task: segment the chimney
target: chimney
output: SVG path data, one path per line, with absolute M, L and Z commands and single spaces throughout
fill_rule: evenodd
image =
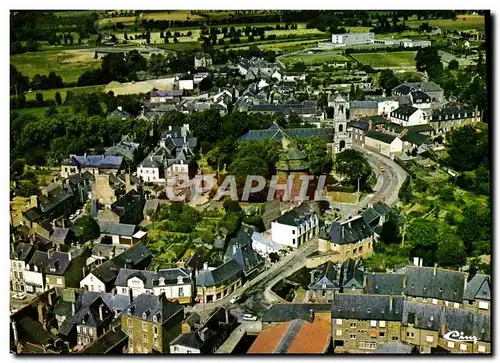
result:
M 208 263 L 206 262 L 204 262 L 203 266 L 203 270 L 208 270 Z
M 392 294 L 389 298 L 389 311 L 392 312 L 393 308 L 393 298 Z
M 76 307 L 75 302 L 72 302 L 71 307 L 72 305 L 72 315 L 75 315 L 76 313 Z
M 72 259 L 72 253 L 70 250 L 68 253 L 68 260 L 71 261 Z
M 311 322 L 315 321 L 314 320 L 314 311 L 313 309 L 309 309 L 309 317 Z
M 447 331 L 446 322 L 444 322 L 441 326 L 441 335 L 445 335 Z
M 229 324 L 229 313 L 228 309 L 224 308 L 225 312 L 225 321 L 228 326 Z
M 103 309 L 104 305 L 102 304 L 100 304 L 99 307 L 99 317 L 101 321 L 105 320 L 103 318 Z
M 198 332 L 200 338 L 203 342 L 205 341 L 207 337 L 208 327 L 206 327 L 204 328 Z
M 52 248 L 48 250 L 47 253 L 48 258 L 49 260 L 52 256 L 54 252 L 54 249 Z
M 122 111 L 122 106 L 119 106 L 117 107 L 118 111 Z
M 172 126 L 170 124 L 168 127 L 169 132 L 170 131 L 172 130 Z
M 35 196 L 31 196 L 30 201 L 31 208 L 32 207 L 38 207 L 38 196 L 34 195 Z
M 437 263 L 434 264 L 433 276 L 436 276 L 437 270 Z
M 369 130 L 372 130 L 373 126 L 373 122 L 370 118 L 368 122 L 369 124 Z
M 414 257 L 413 260 L 413 264 L 418 267 L 419 265 L 419 259 L 420 261 L 419 257 Z
M 49 306 L 53 306 L 52 301 L 52 293 L 48 293 L 48 300 Z
M 45 314 L 45 306 L 41 300 L 37 306 L 38 317 L 38 321 L 42 324 L 44 329 L 46 329 Z
M 134 301 L 133 300 L 133 290 L 130 288 L 128 288 L 128 293 L 130 302 Z

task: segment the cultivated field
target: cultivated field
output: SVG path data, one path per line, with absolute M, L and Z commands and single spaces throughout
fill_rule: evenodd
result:
M 16 67 L 21 72 L 25 75 L 31 78 L 36 74 L 47 75 L 52 71 L 61 76 L 64 82 L 76 82 L 81 74 L 89 70 L 99 67 L 101 62 L 99 59 L 94 59 L 94 53 L 77 50 L 64 50 L 62 51 L 54 51 L 32 52 L 10 56 L 10 63 Z
M 415 68 L 415 59 L 417 52 L 415 51 L 409 51 L 407 52 L 399 52 L 377 53 L 363 53 L 351 54 L 351 57 L 359 62 L 370 66 L 375 69 L 386 68 Z
M 109 83 L 104 90 L 106 92 L 113 91 L 115 95 L 132 94 L 146 93 L 150 91 L 154 88 L 165 90 L 169 90 L 173 88 L 174 78 L 167 78 L 136 82 L 132 82 L 122 83 L 114 81 Z
M 58 91 L 60 93 L 63 101 L 63 103 L 66 98 L 67 91 L 70 91 L 75 94 L 80 93 L 84 93 L 99 92 L 104 90 L 105 86 L 103 85 L 95 85 L 97 86 L 74 87 L 57 89 L 53 89 L 40 91 L 35 91 L 26 93 L 26 100 L 36 100 L 36 93 L 40 92 L 43 96 L 44 101 L 51 100 L 55 100 L 55 95 Z
M 407 26 L 416 27 L 423 23 L 428 22 L 430 26 L 436 26 L 445 29 L 454 29 L 463 30 L 479 28 L 484 30 L 485 26 L 485 21 L 483 16 L 479 15 L 458 15 L 456 20 L 454 21 L 450 19 L 441 19 L 419 20 L 409 20 L 405 22 Z

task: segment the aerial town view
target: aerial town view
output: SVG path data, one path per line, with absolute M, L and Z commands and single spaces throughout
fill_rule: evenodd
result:
M 214 354 L 246 355 L 299 354 L 323 355 L 354 354 L 492 354 L 491 258 L 492 228 L 490 129 L 491 16 L 486 10 L 10 10 L 10 311 L 10 353 L 19 355 Z

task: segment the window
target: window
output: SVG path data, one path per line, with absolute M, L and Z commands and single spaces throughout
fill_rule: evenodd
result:
M 296 239 L 294 237 L 293 242 L 294 246 L 296 243 Z
M 436 305 L 437 303 L 437 299 L 432 299 L 432 304 Z
M 342 323 L 342 319 L 336 319 L 336 323 L 337 325 L 341 325 Z
M 465 344 L 460 344 L 460 350 L 465 351 L 467 351 L 467 345 Z
M 379 321 L 379 327 L 384 328 L 386 326 L 386 322 L 384 321 Z
M 350 337 L 350 339 L 356 339 L 356 335 L 355 334 L 351 334 Z
M 451 341 L 447 342 L 447 347 L 450 348 L 454 348 L 455 346 L 454 342 L 449 342 Z
M 80 333 L 81 332 L 81 328 L 78 324 L 77 326 L 77 333 Z
M 84 325 L 83 330 L 83 334 L 86 335 L 87 333 L 87 329 Z
M 296 232 L 295 228 L 293 231 L 292 229 L 292 233 L 294 236 Z
M 394 341 L 395 341 L 399 340 L 397 336 L 393 336 L 392 339 Z
M 132 320 L 133 319 L 129 318 L 127 320 L 127 324 L 130 328 L 132 325 Z
M 375 320 L 371 320 L 370 323 L 370 327 L 376 327 L 377 325 L 377 324 Z
M 179 297 L 183 297 L 184 295 L 183 287 L 179 287 L 178 291 Z
M 482 345 L 478 345 L 478 352 L 483 353 L 487 352 L 486 351 L 486 347 Z
M 489 303 L 488 302 L 480 301 L 479 304 L 479 309 L 488 310 L 489 306 Z
M 142 329 L 143 331 L 147 331 L 147 324 L 148 323 L 144 322 L 142 324 Z
M 95 290 L 94 285 L 91 285 L 91 291 L 94 291 Z
M 427 335 L 426 338 L 426 342 L 431 343 L 434 341 L 434 337 L 433 336 Z
M 453 305 L 454 308 L 459 308 L 459 303 L 454 303 L 454 307 Z
M 156 336 L 154 336 L 154 344 L 157 345 L 158 345 L 158 337 Z
M 89 335 L 93 335 L 93 331 L 91 327 L 88 328 L 88 333 Z
M 157 326 L 153 326 L 153 330 L 154 334 L 158 334 L 158 327 Z
M 413 339 L 415 336 L 414 332 L 407 332 L 407 337 L 411 339 Z
M 180 349 L 176 346 L 174 346 L 174 352 L 178 352 L 179 350 Z
M 336 336 L 342 336 L 342 331 L 343 330 L 340 329 L 336 330 Z
M 18 272 L 16 271 L 14 271 L 14 275 L 17 280 L 18 277 Z
M 62 279 L 63 278 L 57 278 L 57 283 L 58 285 L 62 285 L 63 284 Z
M 385 332 L 379 332 L 379 337 L 385 337 Z
M 144 341 L 148 341 L 148 334 L 147 333 L 143 333 L 143 339 Z
M 351 328 L 355 328 L 356 327 L 356 323 L 351 323 Z

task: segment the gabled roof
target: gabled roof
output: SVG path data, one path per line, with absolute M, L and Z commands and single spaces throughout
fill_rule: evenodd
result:
M 249 275 L 253 272 L 260 266 L 265 262 L 260 255 L 256 252 L 255 252 L 251 246 L 247 245 L 239 247 L 233 255 L 233 259 L 237 262 L 243 272 L 244 275 Z
M 393 295 L 402 295 L 404 291 L 403 285 L 404 285 L 404 274 L 382 273 L 372 273 L 366 275 L 366 285 L 368 294 Z
M 48 263 L 45 267 L 44 272 L 51 275 L 60 275 L 60 276 L 64 275 L 70 266 L 71 260 L 68 253 L 61 252 L 55 251 L 48 255 L 50 255 Z
M 101 298 L 108 308 L 111 310 L 123 311 L 130 304 L 131 300 L 129 295 L 124 295 L 111 293 L 101 292 L 88 291 L 84 291 L 79 295 L 78 300 L 82 306 L 88 305 L 97 298 Z
M 405 104 L 404 105 L 400 105 L 399 108 L 395 109 L 396 110 L 391 111 L 390 116 L 400 118 L 401 116 L 405 117 L 409 117 L 419 110 L 418 108 Z
M 12 259 L 14 260 L 27 262 L 29 258 L 33 255 L 34 251 L 35 251 L 33 246 L 27 243 L 21 242 L 20 242 L 15 245 L 11 258 Z
M 146 289 L 151 289 L 155 286 L 177 285 L 180 277 L 183 283 L 190 283 L 191 277 L 188 271 L 184 269 L 178 268 L 159 270 L 158 272 L 143 270 L 138 270 L 123 268 L 118 273 L 115 283 L 115 286 L 126 287 L 129 279 L 136 277 L 142 280 Z
M 123 156 L 98 155 L 86 155 L 82 156 L 78 155 L 71 155 L 68 162 L 72 166 L 75 160 L 78 165 L 84 168 L 92 168 L 115 169 L 119 169 L 123 162 Z M 63 165 L 69 165 L 65 162 L 62 162 Z
M 371 130 L 367 132 L 366 131 L 365 137 L 377 140 L 387 144 L 391 144 L 397 137 L 397 135 L 394 135 L 386 133 Z
M 44 329 L 41 323 L 37 320 L 32 319 L 30 316 L 23 316 L 16 324 L 18 334 L 18 338 L 22 341 L 40 345 L 48 345 L 53 343 L 57 338 L 48 331 Z
M 158 323 L 163 323 L 169 320 L 172 316 L 176 315 L 179 311 L 183 311 L 183 307 L 166 299 L 165 294 L 157 296 L 150 294 L 141 294 L 135 298 L 133 302 L 122 312 L 123 315 L 128 316 L 133 316 L 145 320 L 154 321 L 154 317 Z
M 364 270 L 361 259 L 357 260 L 349 259 L 343 263 L 342 268 L 342 274 L 341 278 L 343 287 L 345 292 L 350 289 L 360 289 L 364 287 L 365 280 L 364 282 L 365 275 Z
M 414 104 L 415 103 L 426 103 L 431 101 L 431 97 L 425 93 L 419 90 L 415 90 L 410 92 L 411 98 Z
M 356 121 L 352 121 L 348 123 L 348 126 L 354 128 L 366 131 L 369 129 L 369 122 L 367 121 L 362 120 L 358 120 Z
M 223 283 L 227 284 L 235 280 L 241 276 L 242 270 L 240 266 L 234 258 L 211 270 L 210 269 L 199 271 L 199 272 L 196 278 L 196 286 L 210 286 L 219 285 Z
M 23 212 L 22 213 L 23 217 L 27 219 L 30 222 L 34 222 L 38 220 L 42 217 L 38 208 L 34 207 L 31 208 Z
M 319 275 L 313 283 L 309 285 L 308 289 L 312 290 L 317 289 L 333 289 L 340 290 L 341 286 L 340 285 L 341 272 L 339 266 L 330 261 L 324 264 L 322 269 Z
M 351 101 L 350 103 L 350 107 L 351 109 L 356 108 L 366 109 L 367 108 L 378 109 L 378 102 L 376 101 Z
M 311 322 L 311 310 L 314 312 L 329 312 L 331 308 L 331 304 L 301 304 L 287 303 L 281 304 L 273 304 L 262 316 L 262 322 L 285 322 L 290 321 L 296 319 L 300 319 L 305 320 Z
M 316 214 L 314 210 L 308 203 L 304 203 L 299 206 L 283 214 L 274 221 L 277 223 L 291 226 L 298 227 L 308 218 Z
M 401 139 L 403 141 L 408 142 L 412 144 L 420 146 L 419 145 L 432 143 L 432 142 L 429 136 L 420 134 L 421 133 L 413 132 L 409 132 L 402 136 Z
M 490 275 L 476 274 L 471 280 L 467 282 L 467 285 L 464 294 L 464 300 L 473 300 L 477 299 L 491 301 L 491 296 Z
M 330 236 L 333 243 L 338 244 L 344 244 L 356 242 L 364 239 L 373 236 L 373 233 L 369 225 L 365 222 L 361 216 L 357 216 L 345 222 L 338 222 L 336 221 L 332 222 L 330 229 Z
M 64 336 L 68 336 L 76 325 L 83 325 L 96 327 L 100 327 L 109 322 L 113 319 L 114 315 L 113 311 L 106 305 L 100 296 L 78 310 L 75 315 L 67 318 L 63 323 L 59 330 L 59 333 Z M 100 309 L 102 309 L 102 318 L 101 320 Z
M 333 142 L 334 132 L 334 128 L 310 128 L 288 129 L 283 129 L 277 125 L 273 125 L 266 130 L 250 130 L 238 139 L 241 141 L 266 140 L 270 139 L 280 141 L 284 138 L 291 139 L 299 137 L 303 137 L 307 138 L 314 137 L 318 138 L 328 143 Z
M 30 266 L 30 270 L 34 272 L 33 266 L 37 266 L 38 270 L 38 272 L 42 272 L 48 264 L 49 262 L 48 253 L 42 251 L 36 250 L 28 263 Z
M 125 224 L 113 222 L 103 221 L 98 221 L 99 226 L 101 234 L 105 234 L 123 236 L 131 237 L 135 234 L 136 226 L 131 224 Z
M 430 298 L 440 299 L 453 302 L 462 303 L 464 294 L 465 274 L 461 272 L 430 267 L 422 267 L 408 266 L 406 272 L 406 295 L 411 296 Z
M 331 315 L 332 319 L 338 318 L 343 319 L 371 320 L 400 321 L 403 313 L 403 302 L 404 298 L 400 296 L 376 295 L 360 294 L 335 294 L 331 306 Z

